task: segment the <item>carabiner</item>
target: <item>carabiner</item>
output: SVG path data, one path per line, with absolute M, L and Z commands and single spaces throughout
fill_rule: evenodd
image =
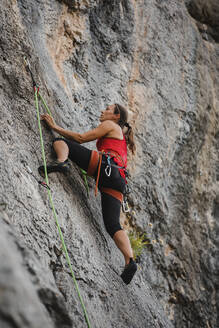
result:
M 108 177 L 110 177 L 111 173 L 111 169 L 110 156 L 107 156 L 107 164 L 108 164 L 105 169 L 105 172 Z
M 130 211 L 130 209 L 128 203 L 126 199 L 124 199 L 122 203 L 122 209 L 124 213 L 126 213 Z
M 33 173 L 32 169 L 27 165 L 25 166 L 27 170 L 27 171 L 31 176 L 32 174 L 32 176 L 40 185 L 49 190 L 51 190 L 49 186 L 48 186 L 46 182 L 38 180 L 37 178 Z
M 109 166 L 108 164 L 105 169 L 105 172 L 108 177 L 110 177 L 111 173 L 111 165 Z

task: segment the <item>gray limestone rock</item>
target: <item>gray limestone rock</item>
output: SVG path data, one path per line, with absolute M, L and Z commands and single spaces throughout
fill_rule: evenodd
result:
M 75 1 L 23 0 L 12 1 L 2 0 L 0 4 L 0 159 L 0 328 L 25 328 L 40 327 L 49 328 L 86 327 L 84 316 L 64 254 L 45 188 L 41 187 L 28 170 L 28 166 L 39 180 L 37 169 L 42 162 L 41 151 L 31 77 L 24 64 L 24 57 L 28 58 L 33 73 L 42 94 L 59 126 L 78 132 L 94 128 L 98 123 L 99 112 L 109 104 L 120 103 L 129 109 L 129 120 L 134 129 L 137 153 L 129 156 L 130 186 L 133 192 L 129 195 L 130 215 L 120 215 L 127 229 L 145 233 L 150 244 L 140 256 L 138 272 L 129 286 L 124 285 L 120 277 L 124 265 L 123 258 L 106 232 L 101 218 L 100 197 L 95 198 L 93 193 L 94 181 L 89 179 L 90 191 L 89 198 L 78 168 L 72 163 L 70 175 L 50 174 L 49 181 L 59 221 L 82 297 L 84 301 L 92 327 L 99 328 L 162 328 L 214 328 L 218 326 L 219 289 L 218 285 L 219 173 L 218 166 L 219 118 L 218 1 L 135 0 L 79 0 Z M 52 158 L 51 145 L 54 135 L 42 124 L 47 160 Z M 93 150 L 95 143 L 85 145 Z

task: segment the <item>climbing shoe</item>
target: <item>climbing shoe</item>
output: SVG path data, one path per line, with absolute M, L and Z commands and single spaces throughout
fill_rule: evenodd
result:
M 70 164 L 68 160 L 67 158 L 67 160 L 63 162 L 59 162 L 58 160 L 52 161 L 53 162 L 47 164 L 47 172 L 48 174 L 54 172 L 59 172 L 66 173 L 68 172 L 70 168 Z M 44 176 L 44 167 L 43 165 L 38 168 L 39 174 Z
M 129 264 L 126 265 L 124 270 L 121 275 L 121 277 L 125 284 L 129 284 L 131 281 L 133 277 L 137 270 L 137 265 L 135 261 L 131 258 L 130 257 L 130 261 Z

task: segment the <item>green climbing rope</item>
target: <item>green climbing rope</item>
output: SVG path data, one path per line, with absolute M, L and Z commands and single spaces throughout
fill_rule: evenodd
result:
M 69 266 L 73 281 L 80 301 L 84 314 L 87 325 L 88 328 L 92 328 L 91 327 L 87 313 L 84 303 L 82 299 L 76 279 L 73 270 L 68 252 L 58 220 L 57 214 L 54 205 L 52 197 L 51 190 L 47 188 L 50 203 L 53 213 L 58 230 L 62 244 L 63 249 L 66 257 L 67 262 Z M 40 135 L 40 139 L 42 155 L 44 166 L 44 170 L 45 174 L 46 184 L 49 185 L 49 181 L 48 178 L 46 161 L 44 145 L 41 126 L 40 117 L 39 107 L 38 96 L 42 102 L 48 113 L 48 114 L 52 116 L 50 111 L 46 103 L 36 87 L 34 89 L 35 104 L 37 113 L 38 126 Z

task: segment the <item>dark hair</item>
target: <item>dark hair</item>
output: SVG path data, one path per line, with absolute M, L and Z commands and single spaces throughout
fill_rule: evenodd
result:
M 118 104 L 115 104 L 114 114 L 120 114 L 120 118 L 118 122 L 118 124 L 123 130 L 124 126 L 128 128 L 126 133 L 125 134 L 126 141 L 130 150 L 131 150 L 132 154 L 134 154 L 136 149 L 136 146 L 134 142 L 134 136 L 132 128 L 127 121 L 128 121 L 128 111 L 122 106 Z

